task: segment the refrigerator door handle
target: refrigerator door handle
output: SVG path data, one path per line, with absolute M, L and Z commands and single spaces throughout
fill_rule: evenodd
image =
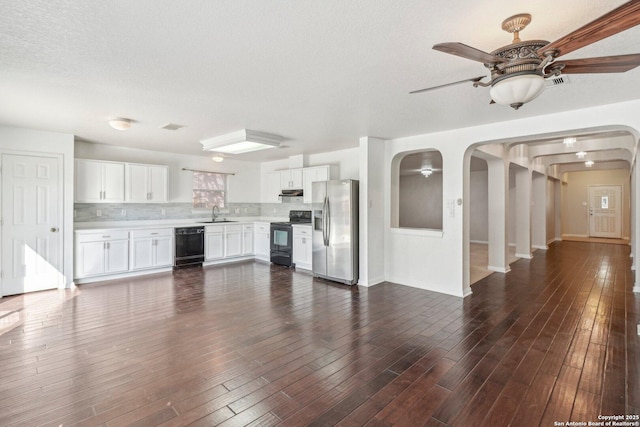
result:
M 322 220 L 322 224 L 323 242 L 324 246 L 328 246 L 327 229 L 327 220 L 328 216 L 327 213 L 328 205 L 328 201 L 327 197 L 325 197 L 323 203 Z
M 327 239 L 326 246 L 328 247 L 330 243 L 331 229 L 331 210 L 330 201 L 328 197 L 327 198 Z

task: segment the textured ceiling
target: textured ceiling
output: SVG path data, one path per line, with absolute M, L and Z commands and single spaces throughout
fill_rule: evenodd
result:
M 499 29 L 503 19 L 516 13 L 531 12 L 533 21 L 520 37 L 552 41 L 620 5 L 624 1 L 544 0 L 537 1 L 497 0 L 455 2 L 440 0 L 232 0 L 168 1 L 164 0 L 70 1 L 5 0 L 0 17 L 0 123 L 74 134 L 85 141 L 173 152 L 202 154 L 199 141 L 245 128 L 284 136 L 287 148 L 238 156 L 244 160 L 268 160 L 355 147 L 362 136 L 394 138 L 640 98 L 640 69 L 617 75 L 574 75 L 567 86 L 550 89 L 518 111 L 489 104 L 488 89 L 461 85 L 409 96 L 409 91 L 484 74 L 484 65 L 431 50 L 432 44 L 456 40 L 489 52 L 510 42 L 510 35 Z M 566 59 L 640 52 L 640 26 L 567 55 Z M 108 128 L 107 119 L 119 116 L 132 118 L 137 122 L 131 130 L 122 133 Z M 169 122 L 187 126 L 173 133 L 159 128 Z

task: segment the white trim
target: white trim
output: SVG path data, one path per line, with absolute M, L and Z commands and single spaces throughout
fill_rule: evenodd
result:
M 478 244 L 483 244 L 488 245 L 488 241 L 475 240 L 471 240 L 468 242 Z
M 585 239 L 589 237 L 588 235 L 582 234 L 562 234 L 561 239 L 565 237 L 570 237 L 585 238 Z
M 488 266 L 487 269 L 491 271 L 502 273 L 507 273 L 511 271 L 510 267 L 508 265 L 506 268 L 500 267 Z
M 537 249 L 548 250 L 548 245 L 532 245 L 532 248 Z
M 519 258 L 528 259 L 532 259 L 533 257 L 533 255 L 531 253 L 527 254 L 515 253 L 515 256 Z
M 398 235 L 408 235 L 418 237 L 418 236 L 423 237 L 428 237 L 443 238 L 443 230 L 424 229 L 408 228 L 390 227 L 390 233 Z
M 378 277 L 376 278 L 371 278 L 364 281 L 358 280 L 360 281 L 356 284 L 359 286 L 370 287 L 378 285 L 386 281 L 383 277 Z
M 633 292 L 636 293 L 640 293 L 640 285 L 635 285 L 633 288 Z
M 632 264 L 630 268 L 633 272 L 634 271 L 636 270 L 635 264 Z
M 146 270 L 139 270 L 131 271 L 123 273 L 115 274 L 108 274 L 104 275 L 81 278 L 74 278 L 74 284 L 76 285 L 83 284 L 106 281 L 110 280 L 133 277 L 152 274 L 158 273 L 171 272 L 173 269 L 173 267 L 167 267 L 163 268 Z

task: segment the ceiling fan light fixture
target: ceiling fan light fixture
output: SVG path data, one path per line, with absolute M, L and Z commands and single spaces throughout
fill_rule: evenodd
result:
M 588 152 L 582 151 L 580 151 L 576 153 L 576 156 L 580 159 L 584 159 L 586 157 L 587 153 Z
M 569 148 L 573 147 L 576 141 L 576 138 L 574 137 L 567 137 L 563 139 L 563 143 L 565 146 L 565 147 Z
M 432 175 L 433 171 L 431 168 L 422 168 L 420 172 L 426 178 L 427 178 Z
M 123 118 L 116 118 L 114 119 L 113 119 L 108 122 L 111 127 L 116 130 L 123 131 L 128 130 L 132 125 L 132 121 L 131 119 Z
M 490 90 L 490 96 L 497 104 L 510 106 L 517 110 L 523 105 L 533 100 L 543 92 L 545 87 L 545 80 L 540 74 L 532 73 L 528 73 L 505 78 L 499 81 L 492 86 Z
M 585 162 L 585 166 L 590 168 L 591 167 L 594 165 L 594 161 L 590 160 Z
M 213 161 L 218 163 L 223 161 L 224 159 L 224 157 L 220 155 L 215 155 L 211 157 L 212 161 Z

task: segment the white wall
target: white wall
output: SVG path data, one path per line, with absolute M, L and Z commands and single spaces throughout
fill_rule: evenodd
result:
M 255 162 L 249 162 L 231 159 L 226 159 L 220 163 L 213 162 L 209 156 L 197 156 L 137 149 L 77 141 L 75 145 L 75 157 L 79 158 L 167 165 L 169 176 L 168 203 L 192 202 L 192 173 L 180 170 L 184 167 L 210 171 L 236 173 L 228 178 L 228 203 L 260 203 L 260 164 Z
M 74 173 L 74 150 L 73 135 L 0 126 L 0 154 L 30 154 L 49 153 L 61 155 L 63 160 L 63 212 L 64 218 L 63 223 L 60 227 L 63 238 L 63 270 L 65 285 L 67 287 L 71 286 L 73 278 L 73 195 Z
M 429 149 L 439 150 L 443 158 L 443 196 L 445 203 L 461 198 L 465 191 L 463 184 L 465 157 L 466 151 L 484 143 L 504 143 L 521 138 L 538 139 L 545 137 L 556 137 L 570 132 L 579 133 L 590 129 L 607 130 L 626 130 L 632 132 L 637 140 L 640 127 L 640 116 L 635 112 L 640 111 L 640 100 L 540 116 L 511 120 L 507 123 L 495 123 L 403 138 L 387 141 L 387 151 L 383 164 L 367 166 L 371 169 L 377 167 L 397 174 L 397 159 L 406 153 Z M 456 205 L 452 215 L 446 214 L 443 220 L 443 232 L 439 234 L 420 233 L 406 234 L 400 229 L 391 227 L 391 221 L 386 221 L 385 253 L 386 279 L 398 283 L 460 296 L 467 294 L 469 290 L 463 272 L 469 268 L 465 252 L 469 250 L 464 243 L 464 235 L 469 232 L 469 226 L 464 227 L 462 209 L 470 209 L 464 199 L 461 206 Z M 393 217 L 392 206 L 394 184 L 390 177 L 385 184 L 385 213 Z
M 359 159 L 359 147 L 331 152 L 326 153 L 312 154 L 304 157 L 304 163 L 302 167 L 308 167 L 328 165 L 334 165 L 339 167 L 339 179 L 353 179 L 358 180 L 360 168 Z M 279 170 L 288 169 L 291 167 L 289 159 L 268 162 L 264 162 L 260 164 L 263 173 Z
M 482 171 L 471 171 L 470 177 L 470 240 L 474 242 L 488 242 L 488 170 Z

